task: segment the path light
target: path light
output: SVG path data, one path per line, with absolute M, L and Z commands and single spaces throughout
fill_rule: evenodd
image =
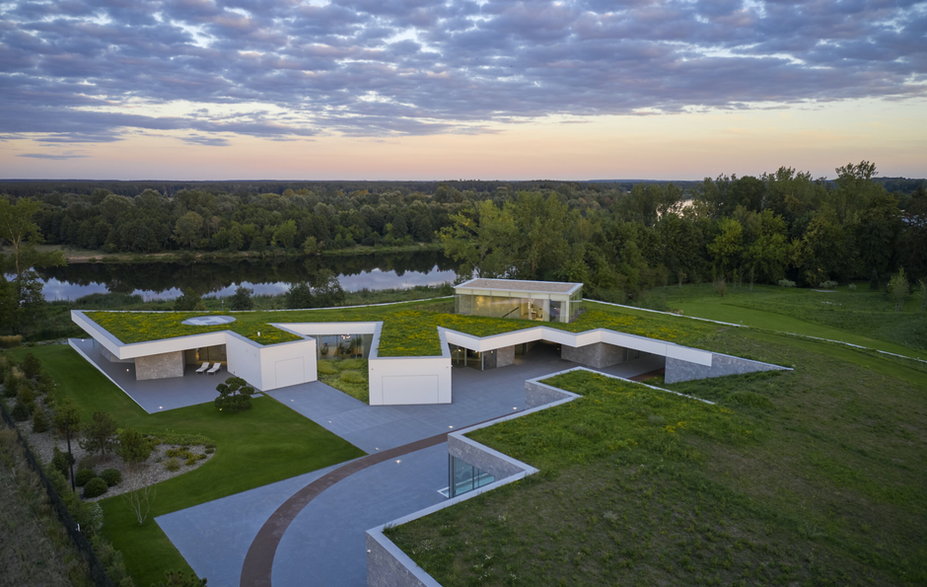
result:
M 401 459 L 396 459 L 395 462 L 396 464 L 400 464 L 402 462 Z

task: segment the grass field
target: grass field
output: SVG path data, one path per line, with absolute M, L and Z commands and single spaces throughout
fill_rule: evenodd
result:
M 718 295 L 710 284 L 679 287 L 672 286 L 651 290 L 644 301 L 659 309 L 677 310 L 688 316 L 698 316 L 782 332 L 788 332 L 838 340 L 878 349 L 927 359 L 927 313 L 921 307 L 921 301 L 915 295 L 909 299 L 901 312 L 895 311 L 893 303 L 884 292 L 870 291 L 865 285 L 852 290 L 845 286 L 829 291 L 768 286 L 743 287 L 729 287 L 725 296 Z
M 153 434 L 195 434 L 204 436 L 216 445 L 216 455 L 200 468 L 155 486 L 157 495 L 152 511 L 152 517 L 182 509 L 337 463 L 363 455 L 360 450 L 268 397 L 254 398 L 252 410 L 236 414 L 221 414 L 210 404 L 195 406 L 148 415 L 68 346 L 42 345 L 16 351 L 14 355 L 22 355 L 28 350 L 40 359 L 44 370 L 53 376 L 59 385 L 56 395 L 72 399 L 86 421 L 94 411 L 106 411 L 122 426 Z M 123 554 L 128 571 L 139 585 L 148 585 L 160 580 L 167 569 L 188 569 L 186 563 L 151 517 L 141 526 L 137 524 L 123 498 L 118 496 L 101 502 L 105 514 L 104 533 Z
M 927 365 L 843 346 L 777 333 L 779 328 L 822 337 L 820 327 L 910 355 L 921 352 L 904 344 L 923 318 L 914 307 L 882 330 L 856 318 L 885 311 L 855 304 L 859 291 L 829 298 L 855 314 L 845 319 L 795 312 L 795 323 L 781 321 L 794 309 L 813 308 L 819 292 L 787 292 L 777 308 L 769 298 L 780 290 L 726 296 L 724 302 L 700 301 L 700 290 L 681 294 L 677 303 L 690 315 L 701 302 L 713 319 L 759 324 L 764 329 L 719 329 L 704 335 L 702 347 L 793 366 L 795 371 L 736 376 L 666 386 L 671 389 L 715 401 L 715 406 L 583 375 L 562 376 L 553 382 L 585 396 L 570 404 L 482 430 L 473 437 L 542 469 L 539 474 L 390 531 L 390 536 L 443 585 L 820 583 L 829 584 L 924 584 L 927 580 L 927 500 Z

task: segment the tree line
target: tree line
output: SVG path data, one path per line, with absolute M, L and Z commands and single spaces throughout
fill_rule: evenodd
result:
M 587 295 L 611 301 L 627 301 L 647 288 L 674 283 L 714 281 L 722 283 L 764 283 L 813 286 L 867 279 L 873 288 L 884 287 L 892 275 L 902 269 L 911 281 L 927 279 L 927 191 L 921 180 L 909 194 L 888 193 L 883 182 L 875 181 L 876 165 L 865 161 L 838 167 L 836 181 L 815 180 L 807 173 L 785 168 L 756 177 L 719 176 L 684 190 L 673 184 L 638 184 L 606 208 L 581 210 L 556 193 L 524 191 L 505 201 L 487 199 L 470 203 L 466 209 L 450 216 L 450 224 L 437 232 L 447 255 L 459 262 L 461 275 L 584 282 Z
M 615 301 L 626 300 L 655 285 L 707 281 L 774 283 L 784 280 L 814 286 L 831 281 L 869 280 L 875 288 L 884 286 L 892 274 L 903 267 L 912 281 L 927 277 L 927 198 L 924 181 L 877 177 L 875 164 L 866 161 L 837 168 L 835 180 L 813 179 L 809 173 L 784 167 L 758 177 L 725 175 L 698 182 L 382 182 L 256 182 L 248 185 L 217 182 L 156 184 L 149 182 L 70 183 L 52 182 L 9 182 L 0 186 L 9 193 L 0 203 L 11 216 L 27 216 L 27 242 L 41 234 L 48 243 L 114 252 L 213 251 L 312 254 L 359 245 L 378 246 L 423 243 L 439 244 L 458 265 L 460 277 L 475 275 L 585 282 L 587 294 Z M 4 272 L 19 275 L 23 270 L 23 257 L 7 254 Z M 25 279 L 20 285 L 20 306 L 36 297 Z M 5 235 L 2 243 L 15 253 L 18 245 Z M 32 252 L 34 265 L 44 261 Z

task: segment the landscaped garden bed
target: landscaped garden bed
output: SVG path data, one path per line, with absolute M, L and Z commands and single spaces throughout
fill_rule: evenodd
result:
M 252 409 L 233 414 L 220 413 L 212 403 L 148 414 L 67 345 L 43 345 L 5 351 L 6 355 L 20 362 L 28 352 L 33 354 L 41 361 L 42 368 L 57 384 L 52 394 L 55 402 L 68 401 L 75 405 L 82 421 L 86 422 L 97 412 L 106 412 L 123 427 L 136 429 L 143 434 L 182 440 L 170 448 L 205 454 L 210 444 L 215 444 L 215 452 L 205 459 L 194 457 L 197 466 L 187 466 L 188 457 L 182 454 L 171 456 L 165 453 L 161 462 L 153 465 L 164 467 L 172 457 L 181 463 L 176 476 L 156 483 L 150 499 L 150 513 L 140 524 L 130 500 L 138 491 L 118 495 L 106 494 L 99 502 L 103 515 L 102 534 L 122 553 L 128 573 L 142 586 L 163 580 L 165 570 L 178 569 L 190 572 L 189 567 L 154 521 L 154 517 L 281 480 L 361 456 L 362 451 L 269 397 L 259 397 L 252 400 Z M 198 450 L 191 438 L 206 439 Z M 94 468 L 100 473 L 106 465 L 101 463 Z

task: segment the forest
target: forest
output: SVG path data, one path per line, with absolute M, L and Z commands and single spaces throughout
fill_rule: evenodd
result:
M 26 278 L 29 266 L 61 262 L 61 255 L 24 253 L 35 242 L 97 251 L 134 253 L 142 257 L 151 253 L 200 251 L 260 255 L 315 255 L 362 246 L 377 248 L 424 243 L 438 249 L 459 265 L 458 277 L 483 276 L 584 282 L 586 296 L 614 302 L 633 301 L 649 288 L 669 284 L 712 282 L 719 286 L 760 283 L 817 287 L 863 280 L 879 290 L 899 271 L 912 288 L 927 277 L 927 190 L 924 179 L 878 178 L 875 163 L 864 161 L 837 167 L 834 180 L 815 179 L 808 173 L 785 167 L 758 177 L 725 175 L 696 182 L 479 182 L 2 182 L 0 202 L 6 307 L 26 304 L 36 294 Z

